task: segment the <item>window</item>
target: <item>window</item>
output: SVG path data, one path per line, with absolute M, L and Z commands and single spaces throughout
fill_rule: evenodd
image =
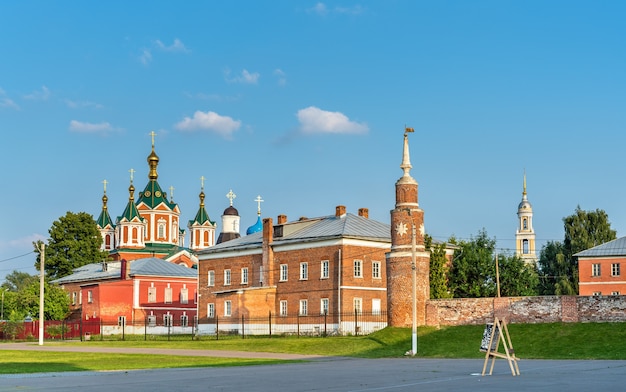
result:
M 593 277 L 597 277 L 601 275 L 601 267 L 599 263 L 596 263 L 592 264 L 592 275 Z
M 523 254 L 528 254 L 530 253 L 529 248 L 529 241 L 526 239 L 525 238 L 522 242 L 522 246 L 523 248 L 522 250 Z
M 156 301 L 156 287 L 152 286 L 148 288 L 148 302 L 151 303 L 155 303 Z
M 381 311 L 381 300 L 379 299 L 372 299 L 372 314 L 379 315 Z
M 155 317 L 152 313 L 151 315 L 149 315 L 147 319 L 148 325 L 148 326 L 152 327 L 156 326 L 156 315 Z
M 287 301 L 285 300 L 281 300 L 280 303 L 280 315 L 283 316 L 287 316 Z
M 321 277 L 322 279 L 326 279 L 329 278 L 329 261 L 327 260 L 323 260 L 321 263 Z
M 591 295 L 596 296 L 600 296 L 603 294 L 600 292 L 593 292 L 593 294 Z
M 224 316 L 229 317 L 232 315 L 232 305 L 230 300 L 226 300 L 224 303 Z
M 188 316 L 186 314 L 182 314 L 180 320 L 180 326 L 183 327 L 187 327 L 188 325 Z
M 126 317 L 124 316 L 119 316 L 118 319 L 118 326 L 124 327 L 126 324 Z
M 323 298 L 321 299 L 320 308 L 320 314 L 328 314 L 329 306 L 329 299 L 327 298 Z
M 523 228 L 524 230 L 528 229 L 528 222 L 526 218 L 524 218 L 523 221 Z
M 372 277 L 375 279 L 380 279 L 381 277 L 381 271 L 380 269 L 381 263 L 377 261 L 373 261 L 375 262 L 372 262 Z
M 215 316 L 215 304 L 213 303 L 209 303 L 207 306 L 207 317 L 210 318 L 214 318 Z
M 288 268 L 287 264 L 281 264 L 280 267 L 280 281 L 287 281 L 288 277 Z
M 186 285 L 184 285 L 180 292 L 180 303 L 183 304 L 187 304 L 188 302 L 188 288 L 186 288 Z
M 163 320 L 164 326 L 169 327 L 173 326 L 172 325 L 172 316 L 168 311 L 168 313 L 163 315 Z
M 92 290 L 88 290 L 87 295 L 88 293 L 88 303 L 93 303 L 93 295 Z
M 72 295 L 72 305 L 76 305 L 77 301 L 77 292 L 73 292 Z
M 172 289 L 168 283 L 168 287 L 165 288 L 164 293 L 164 302 L 168 304 L 171 304 L 172 302 Z
M 215 271 L 211 270 L 212 271 L 208 271 L 208 277 L 207 286 L 214 286 L 215 284 Z
M 241 283 L 244 284 L 248 284 L 248 268 L 242 268 L 241 273 Z
M 619 296 L 620 294 L 620 292 L 618 291 L 614 291 L 610 294 L 614 296 Z
M 355 313 L 360 314 L 362 313 L 362 299 L 360 298 L 354 298 L 353 302 L 354 308 Z
M 165 221 L 162 219 L 160 219 L 158 225 L 158 238 L 161 239 L 165 239 L 165 225 L 163 222 Z
M 83 295 L 82 297 L 82 289 L 79 293 L 79 305 L 82 305 L 83 301 L 82 300 Z
M 305 299 L 301 299 L 299 302 L 299 315 L 303 316 L 307 315 L 308 307 L 308 301 Z
M 362 276 L 362 261 L 360 260 L 354 260 L 354 277 L 361 278 Z
M 225 271 L 224 269 L 224 285 L 230 285 L 231 283 L 231 271 L 230 269 L 226 269 Z
M 306 262 L 301 262 L 300 265 L 300 280 L 307 280 L 308 278 L 308 263 Z
M 612 266 L 612 276 L 620 276 L 620 263 L 613 263 Z

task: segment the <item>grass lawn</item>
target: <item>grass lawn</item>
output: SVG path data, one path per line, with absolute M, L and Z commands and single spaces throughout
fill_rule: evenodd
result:
M 53 344 L 114 347 L 139 347 L 249 351 L 377 358 L 402 357 L 411 347 L 411 329 L 399 328 L 386 328 L 381 331 L 365 336 L 326 337 L 258 337 L 248 336 L 244 339 L 234 336 L 222 338 L 203 337 L 199 340 L 146 341 L 136 340 L 112 341 L 61 342 L 46 341 L 46 346 Z M 552 323 L 548 324 L 509 324 L 508 328 L 516 355 L 522 359 L 626 359 L 626 323 Z M 39 372 L 81 370 L 102 370 L 177 367 L 254 365 L 284 362 L 271 360 L 167 356 L 131 354 L 92 354 L 88 357 L 83 353 L 23 352 L 7 351 L 0 355 L 0 373 Z M 434 328 L 430 327 L 418 327 L 418 358 L 484 358 L 484 354 L 479 351 L 484 325 Z

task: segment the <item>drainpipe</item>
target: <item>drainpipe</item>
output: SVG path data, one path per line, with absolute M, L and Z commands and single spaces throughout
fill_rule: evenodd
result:
M 341 331 L 341 284 L 342 262 L 342 258 L 341 249 L 339 249 L 338 254 L 338 292 L 337 296 L 338 310 L 338 330 Z

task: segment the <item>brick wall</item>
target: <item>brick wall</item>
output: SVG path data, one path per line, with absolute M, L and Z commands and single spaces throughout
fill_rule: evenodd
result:
M 535 297 L 472 298 L 456 299 L 429 300 L 426 305 L 426 326 L 443 326 L 481 324 L 491 321 L 496 317 L 502 318 L 506 317 L 507 321 L 513 323 L 583 322 L 626 322 L 626 296 L 539 296 Z

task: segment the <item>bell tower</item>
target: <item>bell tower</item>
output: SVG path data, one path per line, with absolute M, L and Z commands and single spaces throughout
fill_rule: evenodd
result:
M 517 213 L 518 219 L 518 227 L 516 231 L 516 255 L 526 262 L 529 263 L 535 263 L 537 260 L 535 244 L 535 233 L 533 227 L 533 215 L 532 206 L 527 197 L 526 184 L 526 173 L 524 173 L 523 186 L 522 200 L 519 205 Z
M 402 177 L 396 182 L 395 187 L 396 200 L 395 207 L 390 213 L 391 217 L 391 251 L 386 254 L 387 284 L 388 326 L 407 327 L 412 325 L 413 303 L 413 297 L 417 299 L 417 325 L 424 325 L 426 321 L 426 302 L 430 297 L 429 274 L 430 253 L 425 249 L 424 240 L 424 213 L 418 203 L 418 183 L 410 174 L 411 166 L 409 154 L 408 134 L 413 132 L 413 128 L 405 128 L 402 161 L 400 167 L 403 171 Z M 413 293 L 413 272 L 416 276 L 415 292 Z

